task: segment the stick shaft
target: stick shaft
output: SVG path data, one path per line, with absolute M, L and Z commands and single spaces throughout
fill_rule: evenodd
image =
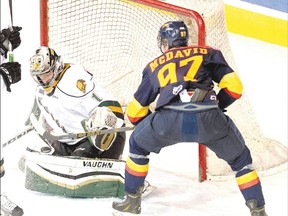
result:
M 34 129 L 33 128 L 31 125 L 29 128 L 28 126 L 25 130 L 18 134 L 17 135 L 6 142 L 2 144 L 2 146 L 3 148 L 17 140 L 27 134 Z
M 47 131 L 44 132 L 42 136 L 46 139 L 49 140 L 53 140 L 70 139 L 74 139 L 83 138 L 85 137 L 99 135 L 111 133 L 123 132 L 132 130 L 136 127 L 132 126 L 128 126 L 130 127 L 111 128 L 113 129 L 97 130 L 88 132 L 78 133 L 70 133 L 59 135 L 54 135 L 50 133 Z
M 13 5 L 12 0 L 9 0 L 10 16 L 11 20 L 11 26 L 13 26 Z
M 59 135 L 55 135 L 46 130 L 40 125 L 35 116 L 34 113 L 31 113 L 30 118 L 30 120 L 34 128 L 40 136 L 41 136 L 45 139 L 52 141 L 54 140 L 71 139 L 76 139 L 83 138 L 85 137 L 98 135 L 112 133 L 123 132 L 131 130 L 134 130 L 135 126 L 131 126 L 125 127 L 115 128 L 102 130 L 98 130 L 80 133 L 68 133 Z

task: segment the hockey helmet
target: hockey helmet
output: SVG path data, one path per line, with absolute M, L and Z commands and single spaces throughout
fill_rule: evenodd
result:
M 52 49 L 48 47 L 42 46 L 36 50 L 35 55 L 33 55 L 30 59 L 30 72 L 33 78 L 36 82 L 37 84 L 41 85 L 47 94 L 51 93 L 53 91 L 57 84 L 59 80 L 59 76 L 62 70 L 63 70 L 64 64 L 61 57 L 57 55 L 57 53 Z
M 163 53 L 162 46 L 163 45 L 165 46 L 168 45 L 168 49 L 175 47 L 186 46 L 187 46 L 189 37 L 189 34 L 188 29 L 186 25 L 183 21 L 170 21 L 162 25 L 159 31 L 157 39 L 159 48 Z

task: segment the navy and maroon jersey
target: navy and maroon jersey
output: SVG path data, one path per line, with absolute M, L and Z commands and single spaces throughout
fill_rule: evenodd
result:
M 155 111 L 156 110 L 178 99 L 179 99 L 179 93 L 184 89 L 193 89 L 198 88 L 208 90 L 212 90 L 214 86 L 214 82 L 218 84 L 220 90 L 218 94 L 219 108 L 223 109 L 231 104 L 242 95 L 243 87 L 241 82 L 234 70 L 229 66 L 220 50 L 217 50 L 210 47 L 200 47 L 188 46 L 170 49 L 158 57 L 148 64 L 143 71 L 142 80 L 132 100 L 128 105 L 127 110 L 127 115 L 132 124 L 137 124 L 150 113 L 149 105 L 157 99 Z

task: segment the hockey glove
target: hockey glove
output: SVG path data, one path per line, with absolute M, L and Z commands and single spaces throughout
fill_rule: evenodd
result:
M 7 89 L 7 91 L 11 92 L 10 85 L 16 83 L 21 80 L 21 64 L 20 64 L 17 62 L 10 62 L 6 63 L 3 63 L 0 67 L 0 74 L 1 74 Z
M 91 113 L 89 118 L 83 121 L 82 122 L 83 128 L 84 128 L 86 132 L 98 130 L 110 129 L 115 127 L 117 123 L 118 119 L 116 116 L 109 108 L 105 107 L 96 107 Z M 89 141 L 98 149 L 101 151 L 107 150 L 110 148 L 116 137 L 116 133 L 112 133 L 108 134 L 105 134 L 96 136 L 92 136 L 88 137 Z
M 22 28 L 23 27 L 14 26 L 13 27 L 4 29 L 0 32 L 0 51 L 1 55 L 7 58 L 7 53 L 9 49 L 9 42 L 10 42 L 12 46 L 12 50 L 16 49 L 21 43 L 20 32 L 19 32 Z

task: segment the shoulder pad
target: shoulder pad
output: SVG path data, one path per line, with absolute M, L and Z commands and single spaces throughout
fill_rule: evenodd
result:
M 75 65 L 71 64 L 67 69 L 57 86 L 57 90 L 68 96 L 75 97 L 83 97 L 93 91 L 95 87 L 95 85 L 93 81 L 93 75 L 86 71 L 83 67 L 79 65 Z

